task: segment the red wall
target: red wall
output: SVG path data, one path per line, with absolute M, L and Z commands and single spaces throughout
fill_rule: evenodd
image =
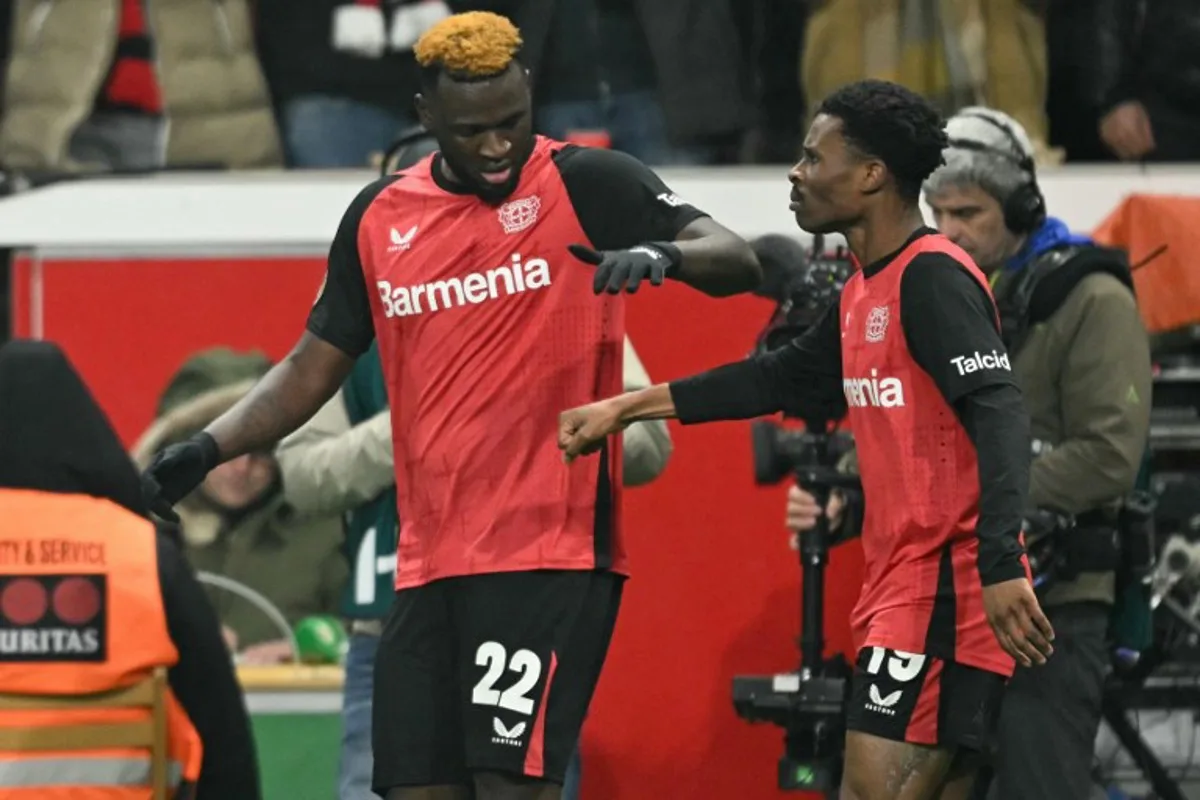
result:
M 769 725 L 751 726 L 736 717 L 730 699 L 731 680 L 736 674 L 767 674 L 792 668 L 798 660 L 799 568 L 782 527 L 784 487 L 754 487 L 748 423 L 725 423 L 673 429 L 675 451 L 668 469 L 656 483 L 627 493 L 626 513 L 634 571 L 611 653 L 584 736 L 584 797 L 617 800 L 684 797 L 694 800 L 753 800 L 788 796 L 774 788 L 782 732 Z M 188 353 L 207 346 L 259 347 L 277 359 L 294 343 L 320 282 L 321 262 L 312 258 L 47 262 L 41 267 L 45 337 L 63 344 L 128 444 L 150 422 L 156 396 Z M 679 285 L 641 292 L 631 301 L 629 332 L 652 377 L 668 380 L 745 355 L 770 308 L 751 296 L 715 301 Z M 848 645 L 847 613 L 859 587 L 860 554 L 853 543 L 834 552 L 828 580 L 827 624 L 831 653 Z M 18 335 L 29 334 L 30 264 L 22 261 L 16 271 L 14 318 Z

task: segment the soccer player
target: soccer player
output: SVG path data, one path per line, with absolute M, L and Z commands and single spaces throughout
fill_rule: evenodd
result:
M 1030 585 L 1020 534 L 1030 461 L 1028 423 L 1001 338 L 987 281 L 968 255 L 924 224 L 918 203 L 922 181 L 940 165 L 947 140 L 939 116 L 923 99 L 893 83 L 866 81 L 849 85 L 825 99 L 805 139 L 801 161 L 790 171 L 792 208 L 800 227 L 814 233 L 843 233 L 861 268 L 847 284 L 840 299 L 807 334 L 768 354 L 664 385 L 562 412 L 559 441 L 568 460 L 604 446 L 605 437 L 635 420 L 676 417 L 685 423 L 754 417 L 784 409 L 800 417 L 840 418 L 848 408 L 866 501 L 863 531 L 865 582 L 851 619 L 857 656 L 847 723 L 843 800 L 952 800 L 970 792 L 976 755 L 984 746 L 1015 659 L 1026 665 L 1045 662 L 1053 635 Z
M 378 646 L 373 724 L 374 790 L 390 800 L 555 799 L 610 642 L 627 567 L 620 529 L 620 452 L 604 447 L 598 460 L 565 465 L 555 445 L 557 410 L 614 394 L 622 388 L 623 293 L 672 277 L 716 296 L 751 290 L 761 275 L 749 245 L 671 192 L 650 170 L 630 156 L 555 142 L 532 134 L 529 73 L 517 62 L 520 34 L 506 18 L 477 11 L 448 18 L 427 31 L 414 48 L 423 76 L 416 110 L 441 149 L 415 166 L 373 182 L 351 202 L 331 246 L 326 279 L 299 343 L 244 400 L 193 438 L 167 449 L 147 471 L 144 484 L 164 514 L 219 462 L 272 444 L 306 420 L 337 390 L 359 355 L 377 341 L 390 397 L 400 520 L 396 581 L 397 595 Z

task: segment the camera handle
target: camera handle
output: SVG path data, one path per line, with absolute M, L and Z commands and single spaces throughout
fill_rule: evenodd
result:
M 824 607 L 825 573 L 831 541 L 828 518 L 824 512 L 834 489 L 854 488 L 860 486 L 858 476 L 848 475 L 826 465 L 829 439 L 819 434 L 812 437 L 810 463 L 796 467 L 794 474 L 797 484 L 812 495 L 822 512 L 812 528 L 799 534 L 798 550 L 802 574 L 800 651 L 801 651 L 801 677 L 820 675 L 824 668 Z

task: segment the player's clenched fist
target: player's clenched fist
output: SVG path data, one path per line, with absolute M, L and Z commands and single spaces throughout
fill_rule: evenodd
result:
M 565 460 L 569 463 L 579 456 L 593 453 L 600 449 L 606 437 L 621 430 L 625 426 L 621 420 L 621 410 L 616 397 L 560 412 L 558 439 L 558 446 L 563 451 Z

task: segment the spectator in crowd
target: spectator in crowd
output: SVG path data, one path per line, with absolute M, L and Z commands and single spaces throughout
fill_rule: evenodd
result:
M 383 623 L 391 603 L 398 526 L 391 418 L 377 344 L 358 359 L 350 376 L 330 401 L 308 422 L 279 445 L 278 456 L 284 486 L 294 499 L 297 511 L 314 515 L 346 514 L 345 556 L 353 568 L 340 604 L 343 615 L 352 621 L 344 689 L 342 749 L 339 780 L 339 800 L 367 800 L 371 799 L 371 718 L 374 662 Z M 655 421 L 635 424 L 623 433 L 623 485 L 640 486 L 656 478 L 665 467 L 672 446 L 665 422 Z M 624 387 L 630 391 L 650 386 L 649 376 L 627 337 L 624 356 Z M 563 800 L 577 800 L 581 761 L 576 750 L 564 783 Z
M 263 68 L 278 110 L 289 166 L 301 168 L 360 168 L 368 166 L 371 155 L 417 121 L 411 99 L 418 91 L 418 68 L 411 48 L 421 33 L 451 12 L 441 0 L 308 0 L 300 10 L 293 0 L 257 0 L 257 33 Z
M 1080 65 L 1079 81 L 1084 99 L 1098 123 L 1099 136 L 1105 144 L 1120 160 L 1189 161 L 1200 159 L 1200 4 L 1175 0 L 1098 0 L 1078 5 L 1079 14 L 1076 20 L 1077 46 L 1088 56 Z
M 747 67 L 754 112 L 750 127 L 743 140 L 739 161 L 746 163 L 764 163 L 793 164 L 797 158 L 806 116 L 804 99 L 796 66 L 800 59 L 808 5 L 787 0 L 765 0 L 761 2 L 739 2 L 732 5 L 743 48 L 743 56 Z
M 175 779 L 190 783 L 192 792 L 173 795 L 198 800 L 258 800 L 260 792 L 255 750 L 242 694 L 220 635 L 218 620 L 178 545 L 173 531 L 150 523 L 137 472 L 102 410 L 61 350 L 52 343 L 15 340 L 0 347 L 0 533 L 10 540 L 21 525 L 20 537 L 83 543 L 96 536 L 108 554 L 101 564 L 83 564 L 86 574 L 104 574 L 109 590 L 105 661 L 21 663 L 6 652 L 2 682 L 7 692 L 103 691 L 125 685 L 154 666 L 168 666 L 170 752 L 178 768 Z M 45 796 L 115 797 L 112 752 L 77 751 L 55 761 L 54 786 L 44 786 Z M 28 568 L 26 580 L 43 579 L 35 564 L 7 564 L 8 579 Z M 20 785 L 34 793 L 47 778 L 46 770 L 32 770 Z M 5 761 L 5 796 L 17 780 L 20 762 Z M 102 759 L 94 779 L 103 786 L 87 784 L 88 767 Z M 15 711 L 5 710 L 6 725 L 14 724 Z M 22 518 L 35 517 L 39 524 L 22 526 Z M 73 783 L 67 788 L 71 766 L 77 766 Z M 60 574 L 67 566 L 59 563 L 49 570 Z
M 222 0 L 218 2 L 172 2 L 168 0 L 90 0 L 86 2 L 44 2 L 40 0 L 16 0 L 0 122 L 0 163 L 9 168 L 60 171 L 214 166 L 253 168 L 277 166 L 282 159 L 265 83 L 254 50 L 247 0 Z
M 1039 160 L 1049 158 L 1045 109 L 1047 74 L 1043 19 L 1027 0 L 994 0 L 985 4 L 974 0 L 888 0 L 867 4 L 849 0 L 821 0 L 810 15 L 805 33 L 801 79 L 810 110 L 837 87 L 865 78 L 892 80 L 926 97 L 946 117 L 963 107 L 981 104 L 1003 110 L 1021 122 L 1038 148 Z
M 264 596 L 293 626 L 306 616 L 337 613 L 339 596 L 348 574 L 340 549 L 342 532 L 336 516 L 316 517 L 299 513 L 282 490 L 278 465 L 272 453 L 254 453 L 237 458 L 210 473 L 202 485 L 178 506 L 187 557 L 197 569 L 236 581 Z M 173 377 L 159 401 L 156 419 L 134 447 L 135 460 L 144 467 L 162 448 L 190 437 L 234 405 L 272 365 L 264 355 L 217 348 L 194 354 Z M 209 593 L 225 630 L 227 641 L 243 664 L 279 663 L 292 658 L 292 644 L 261 609 L 232 593 L 216 587 Z
M 535 79 L 536 126 L 539 133 L 562 140 L 577 139 L 591 144 L 604 142 L 650 165 L 712 163 L 723 145 L 735 151 L 749 122 L 741 49 L 729 0 L 680 0 L 668 4 L 657 0 L 477 0 L 462 5 L 503 14 L 515 22 L 523 37 L 522 61 Z

